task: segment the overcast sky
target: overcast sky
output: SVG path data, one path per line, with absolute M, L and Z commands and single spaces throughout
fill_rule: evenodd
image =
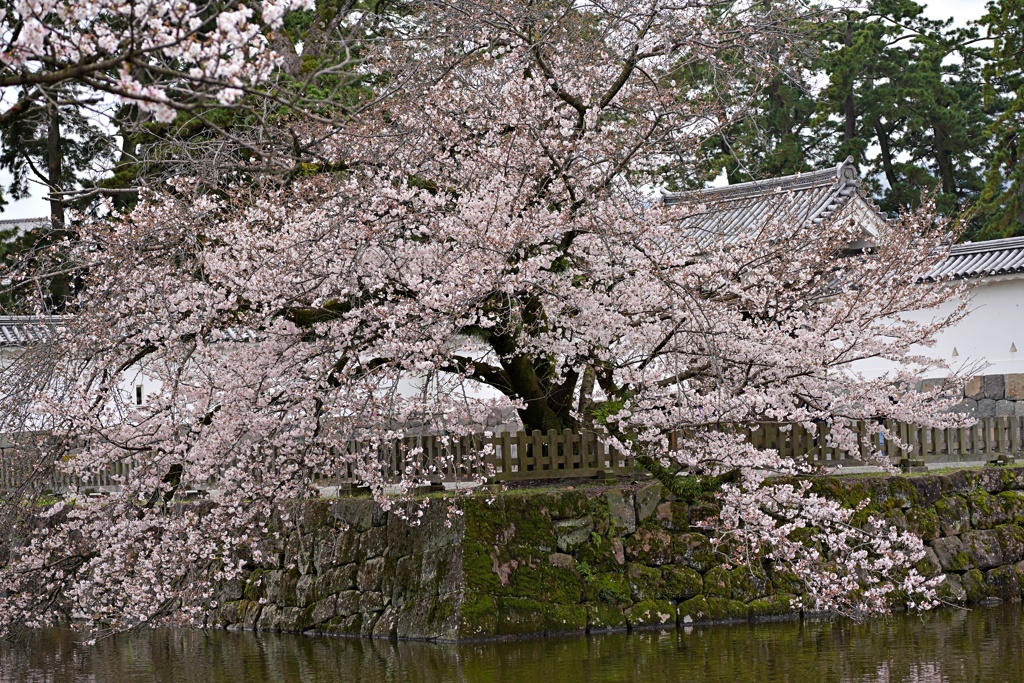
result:
M 963 25 L 972 20 L 980 18 L 985 10 L 986 0 L 931 0 L 925 3 L 928 16 L 935 19 L 942 19 L 953 17 L 958 25 Z M 23 218 L 48 215 L 48 204 L 41 198 L 45 193 L 38 186 L 34 192 L 36 196 L 10 204 L 0 214 L 0 218 Z M 9 182 L 9 178 L 4 174 L 0 174 L 0 183 Z

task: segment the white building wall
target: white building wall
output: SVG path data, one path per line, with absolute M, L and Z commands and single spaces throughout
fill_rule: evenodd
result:
M 1024 373 L 1024 276 L 1014 275 L 974 280 L 968 293 L 970 304 L 968 315 L 954 326 L 939 334 L 934 347 L 917 349 L 920 354 L 943 360 L 967 376 Z M 868 378 L 875 377 L 892 368 L 892 363 L 871 360 L 857 363 L 854 369 Z M 955 305 L 951 303 L 937 309 L 904 314 L 907 318 L 925 321 L 943 317 L 952 311 Z M 932 372 L 930 376 L 938 376 L 939 372 Z M 1018 352 L 1010 351 L 1015 346 Z

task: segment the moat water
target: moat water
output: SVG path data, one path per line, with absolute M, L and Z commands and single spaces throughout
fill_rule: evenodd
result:
M 626 633 L 455 645 L 376 641 L 312 636 L 167 629 L 116 636 L 87 647 L 72 631 L 41 631 L 16 642 L 0 644 L 0 683 L 194 683 L 316 683 L 332 681 L 379 683 L 554 683 L 643 682 L 769 683 L 784 682 L 901 683 L 1024 682 L 1024 608 L 1015 604 L 967 610 L 946 609 L 923 615 L 897 615 L 864 621 L 786 622 L 681 629 L 677 631 Z

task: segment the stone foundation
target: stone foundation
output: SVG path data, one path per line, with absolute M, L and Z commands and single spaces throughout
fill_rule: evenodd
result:
M 974 377 L 965 384 L 963 400 L 957 409 L 979 418 L 990 417 L 1024 417 L 1024 374 L 1000 374 Z M 924 386 L 936 383 L 936 380 L 924 380 Z
M 367 499 L 308 502 L 303 515 L 302 530 L 269 551 L 271 560 L 253 571 L 246 583 L 224 588 L 221 607 L 209 616 L 209 626 L 451 641 L 465 639 L 655 627 L 795 617 L 791 602 L 801 587 L 792 577 L 764 568 L 724 569 L 707 536 L 691 528 L 690 521 L 708 513 L 665 497 L 659 484 L 472 494 L 453 511 L 446 500 L 430 500 L 420 526 L 411 527 L 395 513 L 384 513 Z M 820 492 L 852 505 L 869 496 L 873 503 L 860 515 L 877 514 L 924 537 L 929 553 L 917 568 L 928 575 L 946 574 L 940 593 L 945 601 L 958 604 L 1020 599 L 1024 578 L 1024 468 L 986 469 L 911 477 L 826 478 L 815 483 Z

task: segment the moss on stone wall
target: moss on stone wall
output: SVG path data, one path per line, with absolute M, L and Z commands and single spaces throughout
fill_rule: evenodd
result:
M 279 541 L 267 543 L 266 560 L 243 581 L 224 589 L 220 606 L 210 614 L 208 624 L 229 627 L 451 640 L 629 628 L 664 628 L 684 624 L 781 618 L 799 614 L 800 580 L 768 564 L 728 568 L 707 537 L 692 524 L 716 513 L 713 500 L 676 501 L 653 483 L 568 490 L 547 489 L 472 495 L 459 500 L 460 515 L 450 515 L 447 501 L 431 500 L 420 526 L 410 527 L 397 513 L 385 513 L 369 499 L 314 500 L 291 512 L 300 524 Z M 856 517 L 876 516 L 921 535 L 928 549 L 917 569 L 927 576 L 945 575 L 939 597 L 951 603 L 1020 599 L 1024 578 L 1024 468 L 986 469 L 919 476 L 831 478 L 815 479 L 813 490 L 853 508 L 869 497 L 871 501 Z

